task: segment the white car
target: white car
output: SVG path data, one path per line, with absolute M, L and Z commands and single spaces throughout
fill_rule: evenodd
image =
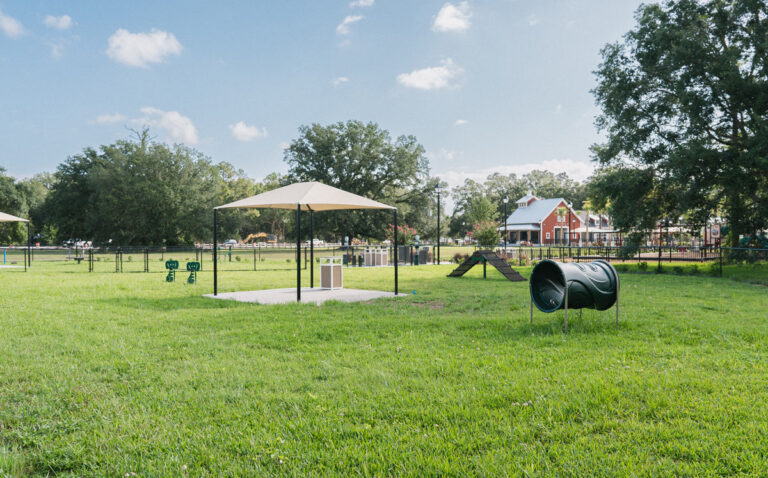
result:
M 238 245 L 238 241 L 235 239 L 229 239 L 222 244 L 226 246 Z

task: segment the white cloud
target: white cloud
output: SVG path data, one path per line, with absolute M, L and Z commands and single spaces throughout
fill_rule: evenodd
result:
M 409 73 L 404 73 L 397 76 L 397 81 L 404 86 L 424 90 L 439 89 L 454 86 L 451 82 L 459 76 L 464 71 L 456 65 L 450 58 L 449 58 L 441 61 L 441 66 L 431 67 L 413 71 Z
M 55 28 L 61 30 L 66 30 L 72 27 L 73 23 L 71 17 L 67 15 L 63 15 L 58 17 L 51 15 L 45 16 L 44 23 L 48 28 Z
M 465 125 L 469 123 L 468 120 L 462 119 L 457 119 L 454 123 L 455 126 L 461 126 Z
M 144 107 L 140 110 L 145 116 L 131 122 L 157 128 L 164 130 L 171 141 L 193 145 L 198 143 L 198 136 L 196 128 L 190 119 L 176 111 L 165 111 L 152 107 Z
M 528 16 L 528 25 L 532 27 L 538 25 L 541 21 L 537 15 L 536 14 L 532 14 Z
M 118 29 L 108 40 L 109 46 L 107 50 L 107 55 L 114 60 L 125 65 L 135 67 L 148 68 L 151 63 L 160 63 L 164 61 L 171 55 L 179 55 L 182 50 L 182 46 L 173 34 L 167 32 L 153 29 L 150 33 L 132 33 L 124 29 Z
M 100 124 L 110 124 L 127 121 L 127 116 L 117 113 L 113 114 L 106 114 L 100 115 L 96 118 L 96 122 Z
M 427 157 L 433 165 L 436 163 L 444 163 L 453 161 L 463 153 L 443 148 L 439 150 L 426 152 Z
M 22 25 L 19 21 L 12 17 L 5 14 L 0 9 L 0 30 L 2 30 L 5 35 L 12 38 L 22 36 L 25 32 L 25 31 Z
M 519 176 L 530 172 L 534 170 L 544 170 L 558 173 L 565 172 L 571 178 L 582 182 L 594 172 L 594 164 L 588 161 L 578 161 L 570 159 L 553 159 L 536 163 L 528 163 L 513 165 L 504 165 L 478 170 L 467 171 L 455 170 L 437 174 L 440 178 L 448 183 L 450 187 L 458 186 L 464 183 L 465 179 L 472 179 L 476 181 L 482 182 L 491 174 L 496 172 L 505 175 L 513 173 Z
M 229 128 L 236 139 L 240 141 L 250 141 L 259 137 L 267 136 L 267 132 L 266 128 L 259 128 L 255 126 L 250 126 L 241 121 L 240 121 L 234 125 L 229 125 Z
M 63 56 L 64 52 L 65 45 L 61 42 L 59 42 L 51 45 L 51 55 L 52 57 L 57 59 Z
M 346 35 L 350 33 L 350 29 L 349 26 L 363 19 L 365 17 L 361 15 L 350 15 L 345 17 L 343 21 L 336 27 L 336 33 L 340 35 Z
M 356 7 L 368 7 L 372 6 L 375 2 L 375 0 L 355 0 L 350 3 L 349 6 L 353 8 Z
M 471 26 L 470 19 L 472 15 L 469 4 L 466 0 L 456 5 L 449 3 L 445 3 L 439 11 L 433 23 L 432 30 L 438 32 L 465 31 Z
M 347 77 L 341 76 L 333 79 L 332 82 L 333 86 L 339 86 L 341 85 L 349 82 L 349 78 Z

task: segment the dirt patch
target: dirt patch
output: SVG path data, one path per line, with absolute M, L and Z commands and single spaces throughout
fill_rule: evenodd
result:
M 411 305 L 417 307 L 423 308 L 427 308 L 434 310 L 441 310 L 445 308 L 445 304 L 441 302 L 435 301 L 430 301 L 426 302 L 412 302 Z

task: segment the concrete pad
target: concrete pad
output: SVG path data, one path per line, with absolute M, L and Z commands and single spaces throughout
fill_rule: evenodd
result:
M 393 292 L 370 290 L 348 289 L 344 288 L 339 289 L 301 288 L 301 303 L 307 303 L 322 304 L 327 301 L 356 302 L 388 297 L 395 297 Z M 210 293 L 204 297 L 262 304 L 280 304 L 296 302 L 296 288 L 286 288 L 284 289 L 276 289 L 219 293 L 216 297 Z
M 23 269 L 24 267 L 25 266 L 7 265 L 0 265 L 0 269 Z

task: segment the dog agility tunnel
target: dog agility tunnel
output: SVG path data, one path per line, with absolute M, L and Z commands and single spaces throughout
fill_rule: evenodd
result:
M 550 260 L 543 260 L 536 265 L 532 272 L 529 284 L 532 301 L 540 311 L 549 313 L 566 308 L 566 286 L 567 284 L 568 309 L 576 309 L 589 308 L 599 310 L 607 310 L 616 303 L 618 295 L 619 279 L 615 268 L 608 262 L 601 260 L 588 263 L 562 263 Z

